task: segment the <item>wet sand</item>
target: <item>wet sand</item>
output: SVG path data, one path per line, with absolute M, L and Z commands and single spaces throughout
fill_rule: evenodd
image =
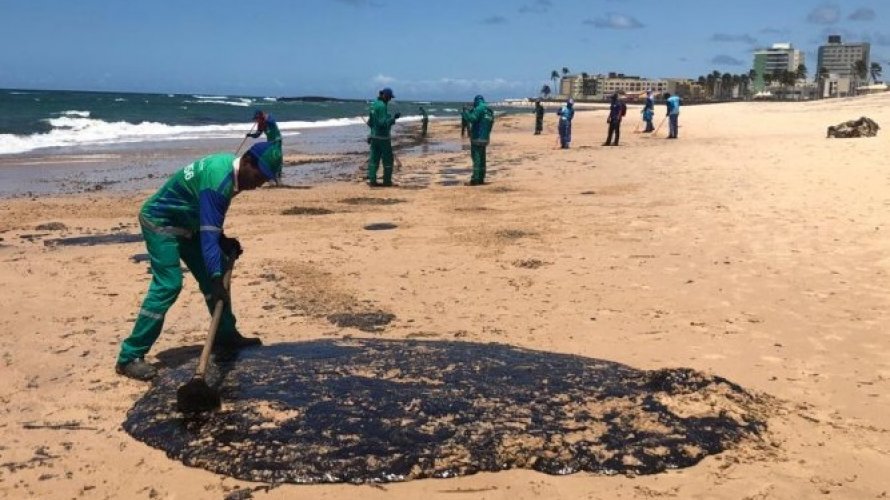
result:
M 369 190 L 356 175 L 344 182 L 313 184 L 311 189 L 263 189 L 238 196 L 227 219 L 227 233 L 241 238 L 246 251 L 235 272 L 233 295 L 241 329 L 270 343 L 356 337 L 497 342 L 524 348 L 603 359 L 643 370 L 686 367 L 723 377 L 776 401 L 765 438 L 708 458 L 690 468 L 647 476 L 578 474 L 557 476 L 522 470 L 372 486 L 269 486 L 235 480 L 179 464 L 122 431 L 127 412 L 148 386 L 115 376 L 113 365 L 120 340 L 128 334 L 150 276 L 131 256 L 145 251 L 141 243 L 64 246 L 43 244 L 51 238 L 139 232 L 135 214 L 148 192 L 101 193 L 0 200 L 0 357 L 4 382 L 0 388 L 0 496 L 61 498 L 88 497 L 219 498 L 249 489 L 254 498 L 573 498 L 879 498 L 890 494 L 885 471 L 890 470 L 890 342 L 888 338 L 888 203 L 890 95 L 807 103 L 738 103 L 684 108 L 677 142 L 633 133 L 637 110 L 630 109 L 620 148 L 599 147 L 607 135 L 604 111 L 577 113 L 572 150 L 557 150 L 553 119 L 548 114 L 544 136 L 532 136 L 532 116 L 499 120 L 489 149 L 490 185 L 474 188 L 458 185 L 468 178 L 468 152 L 429 153 L 403 160 L 393 189 Z M 189 279 L 152 354 L 197 350 L 205 335 L 207 314 L 193 280 Z M 866 114 L 886 128 L 872 139 L 825 139 L 825 127 Z M 394 313 L 392 321 L 371 332 L 330 322 L 331 314 Z M 433 139 L 456 137 L 454 124 L 432 125 Z M 370 232 L 364 226 L 389 223 L 398 227 Z M 291 206 L 324 210 L 281 214 Z M 349 202 L 363 197 L 401 201 Z

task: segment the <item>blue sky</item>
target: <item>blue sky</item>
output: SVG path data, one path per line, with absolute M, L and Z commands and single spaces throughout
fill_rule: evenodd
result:
M 574 72 L 621 72 L 651 77 L 696 77 L 714 70 L 739 74 L 750 69 L 753 48 L 786 41 L 806 51 L 809 73 L 815 72 L 817 47 L 832 33 L 841 34 L 846 41 L 871 41 L 873 61 L 880 62 L 890 74 L 890 0 L 845 0 L 833 3 L 807 0 L 750 0 L 730 2 L 630 0 L 301 0 L 274 2 L 177 0 L 126 1 L 108 0 L 0 0 L 0 16 L 5 22 L 0 34 L 0 87 L 267 95 L 273 96 L 324 95 L 361 98 L 371 96 L 383 85 L 391 85 L 400 99 L 463 99 L 480 92 L 491 98 L 531 96 L 547 81 L 551 70 L 567 67 Z

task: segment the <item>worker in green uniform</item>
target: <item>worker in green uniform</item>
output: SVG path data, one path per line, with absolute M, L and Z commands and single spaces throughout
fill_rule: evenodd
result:
M 544 113 L 545 111 L 540 99 L 536 99 L 535 104 L 535 126 L 534 135 L 540 135 L 543 130 L 543 125 Z
M 237 331 L 228 291 L 223 284 L 223 273 L 229 262 L 241 254 L 241 246 L 237 239 L 227 237 L 223 232 L 223 223 L 232 198 L 239 192 L 253 189 L 278 176 L 282 166 L 281 142 L 261 142 L 254 145 L 239 158 L 230 153 L 218 153 L 200 159 L 178 171 L 153 195 L 142 206 L 139 216 L 142 232 L 151 261 L 152 280 L 129 337 L 122 343 L 116 366 L 116 373 L 140 380 L 148 380 L 156 376 L 156 369 L 143 359 L 161 332 L 166 314 L 179 295 L 183 282 L 180 260 L 184 262 L 198 283 L 211 313 L 218 300 L 223 300 L 225 305 L 214 347 L 225 349 L 237 349 L 261 344 L 261 339 L 244 337 Z
M 255 110 L 254 117 L 256 131 L 251 133 L 246 134 L 247 137 L 257 139 L 261 134 L 265 134 L 267 142 L 282 142 L 282 137 L 276 121 L 271 115 L 260 110 Z M 270 180 L 276 185 L 280 185 L 280 177 Z
M 370 147 L 368 166 L 368 185 L 373 186 L 392 186 L 392 175 L 394 160 L 390 132 L 393 125 L 401 115 L 396 113 L 390 117 L 388 110 L 388 102 L 394 98 L 393 90 L 387 87 L 380 91 L 378 97 L 370 106 L 368 125 L 370 129 L 368 140 Z M 377 170 L 382 160 L 383 166 L 383 175 L 382 184 L 377 182 Z
M 483 96 L 477 95 L 474 99 L 474 106 L 471 110 L 462 112 L 462 118 L 466 120 L 470 127 L 471 151 L 471 155 L 473 163 L 473 171 L 469 185 L 480 185 L 484 183 L 486 168 L 486 151 L 489 141 L 494 119 L 494 114 L 485 102 Z
M 429 120 L 428 113 L 422 105 L 419 110 L 421 117 L 421 138 L 425 138 L 427 136 L 428 124 Z
M 270 115 L 260 110 L 257 110 L 254 115 L 254 120 L 256 123 L 256 131 L 247 134 L 247 137 L 254 138 L 259 138 L 260 135 L 265 133 L 267 142 L 282 142 L 282 137 L 280 131 L 274 118 Z

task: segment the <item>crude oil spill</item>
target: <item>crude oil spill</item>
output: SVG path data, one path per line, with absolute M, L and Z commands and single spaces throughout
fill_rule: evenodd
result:
M 746 439 L 755 439 L 765 428 L 766 402 L 727 380 L 684 369 L 645 371 L 603 360 L 528 350 L 504 345 L 451 342 L 354 339 L 281 344 L 243 351 L 236 361 L 213 365 L 207 382 L 221 390 L 223 408 L 190 420 L 175 411 L 176 389 L 194 376 L 194 361 L 161 372 L 148 392 L 132 407 L 123 426 L 128 433 L 185 464 L 243 480 L 298 483 L 399 481 L 433 477 L 443 478 L 523 467 L 555 475 L 578 472 L 645 474 L 691 466 Z
M 464 181 L 456 180 L 443 180 L 439 182 L 440 185 L 445 186 L 455 186 L 462 185 Z
M 117 233 L 112 234 L 96 235 L 64 238 L 51 239 L 43 241 L 45 246 L 91 246 L 103 244 L 116 244 L 140 242 L 144 240 L 141 234 Z
M 375 312 L 371 313 L 340 313 L 327 316 L 328 321 L 337 326 L 342 328 L 347 327 L 351 327 L 368 332 L 378 332 L 395 319 L 395 315 L 390 313 L 380 312 Z
M 149 254 L 147 253 L 138 253 L 131 256 L 130 255 L 130 260 L 135 263 L 148 262 L 150 262 L 151 259 Z
M 378 206 L 391 205 L 403 203 L 407 200 L 394 198 L 384 198 L 362 197 L 354 197 L 341 200 L 341 203 L 353 205 L 369 205 Z
M 281 211 L 282 215 L 327 215 L 335 213 L 328 209 L 317 207 L 304 207 L 296 206 Z
M 390 230 L 399 227 L 395 224 L 391 223 L 374 223 L 363 226 L 363 229 L 373 231 L 382 230 Z

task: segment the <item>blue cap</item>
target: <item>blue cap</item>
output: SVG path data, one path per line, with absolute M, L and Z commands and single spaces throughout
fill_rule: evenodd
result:
M 270 180 L 278 178 L 282 167 L 282 158 L 281 145 L 279 141 L 273 142 L 259 142 L 254 144 L 248 151 L 255 159 L 260 170 L 266 178 Z
M 381 89 L 380 94 L 390 98 L 394 98 L 395 97 L 392 89 L 388 87 Z
M 474 99 L 474 103 L 477 104 L 480 102 L 484 102 L 484 97 L 481 95 L 476 95 Z

